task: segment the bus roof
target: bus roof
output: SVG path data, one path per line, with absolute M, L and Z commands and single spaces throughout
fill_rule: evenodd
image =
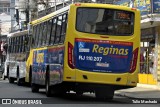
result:
M 70 6 L 86 7 L 90 7 L 101 8 L 108 8 L 106 7 L 114 9 L 126 10 L 130 11 L 134 11 L 136 10 L 132 10 L 130 7 L 117 5 L 109 4 L 103 4 L 89 3 L 77 3 L 77 6 L 76 4 L 72 4 L 63 8 L 56 11 L 47 15 L 35 20 L 29 23 L 32 25 L 35 25 L 50 19 L 54 16 L 61 13 L 66 12 L 68 9 L 69 11 Z
M 19 36 L 23 35 L 28 34 L 28 30 L 22 30 L 24 31 L 19 31 L 11 33 L 10 33 L 6 36 L 10 38 L 11 37 Z
M 34 25 L 42 22 L 50 19 L 54 16 L 61 13 L 65 12 L 70 9 L 68 8 L 71 6 L 67 6 L 54 12 L 42 17 L 42 18 L 37 19 L 31 22 L 30 24 Z

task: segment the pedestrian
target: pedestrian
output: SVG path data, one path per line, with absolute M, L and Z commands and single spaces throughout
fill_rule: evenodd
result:
M 144 59 L 145 61 L 144 56 L 144 50 L 145 49 L 141 48 L 140 55 L 140 73 L 143 73 L 144 71 Z

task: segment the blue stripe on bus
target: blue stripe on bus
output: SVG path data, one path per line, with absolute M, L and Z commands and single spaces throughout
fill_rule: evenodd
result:
M 38 84 L 45 85 L 45 81 L 46 71 L 47 65 L 49 65 L 50 79 L 51 86 L 53 84 L 54 84 L 62 82 L 63 71 L 64 55 L 64 45 L 63 47 L 53 48 L 41 50 L 37 50 L 33 52 L 33 61 L 32 78 L 33 82 Z

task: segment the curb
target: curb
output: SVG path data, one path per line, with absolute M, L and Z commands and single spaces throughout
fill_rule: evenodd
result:
M 137 87 L 148 88 L 153 89 L 160 90 L 160 86 L 154 85 L 143 84 L 139 84 L 138 82 Z

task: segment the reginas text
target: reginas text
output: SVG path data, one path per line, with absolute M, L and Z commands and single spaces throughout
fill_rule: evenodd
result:
M 120 48 L 116 48 L 115 46 L 115 49 L 112 45 L 112 47 L 104 47 L 97 45 L 99 44 L 94 44 L 92 51 L 94 53 L 102 53 L 104 55 L 112 54 L 113 55 L 128 55 L 128 49 Z

